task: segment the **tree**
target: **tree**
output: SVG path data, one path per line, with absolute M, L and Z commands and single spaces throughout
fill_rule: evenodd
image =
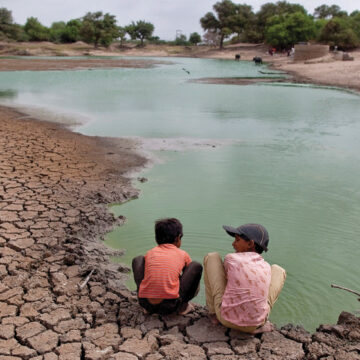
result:
M 216 14 L 209 12 L 203 17 L 200 20 L 201 25 L 204 30 L 219 34 L 220 38 L 220 50 L 223 46 L 224 39 L 228 37 L 235 32 L 237 10 L 237 6 L 232 1 L 228 0 L 222 0 L 221 2 L 217 2 L 213 7 Z
M 74 19 L 67 22 L 65 27 L 61 35 L 61 42 L 64 43 L 72 43 L 78 41 L 80 38 L 80 32 L 82 25 L 82 21 L 78 19 Z
M 80 35 L 83 40 L 88 43 L 93 43 L 95 48 L 100 44 L 108 47 L 111 43 L 118 35 L 118 29 L 116 25 L 116 21 L 115 16 L 111 15 L 108 13 L 104 14 L 100 11 L 92 13 L 88 12 L 83 18 L 82 25 L 80 29 Z
M 0 8 L 0 29 L 5 25 L 11 25 L 13 24 L 13 20 L 12 13 L 11 11 L 3 7 L 4 8 Z
M 236 13 L 234 16 L 234 22 L 233 29 L 235 33 L 237 33 L 238 37 L 239 37 L 245 33 L 250 30 L 250 29 L 254 23 L 255 15 L 252 10 L 252 7 L 248 5 L 242 4 L 240 4 L 236 6 Z
M 265 38 L 266 27 L 268 26 L 269 20 L 275 16 L 286 16 L 298 12 L 302 13 L 306 15 L 307 13 L 305 9 L 302 5 L 298 4 L 291 4 L 285 1 L 279 1 L 276 3 L 266 3 L 262 5 L 260 9 L 256 14 L 255 25 L 250 31 L 252 31 L 254 36 L 260 41 L 263 41 Z
M 358 46 L 360 42 L 360 40 L 356 33 L 351 27 L 351 23 L 345 19 L 336 17 L 329 21 L 324 27 L 319 37 L 319 41 L 329 44 L 331 46 L 338 46 L 339 49 L 345 50 L 352 49 Z
M 65 22 L 61 21 L 57 22 L 53 22 L 49 30 L 50 32 L 50 40 L 53 42 L 58 43 L 62 42 L 62 37 L 65 30 L 66 26 Z
M 360 39 L 360 11 L 356 12 L 353 12 L 349 20 L 349 24 L 350 26 L 356 34 L 359 39 Z
M 314 17 L 318 19 L 328 19 L 332 18 L 337 17 L 347 16 L 347 14 L 344 10 L 343 12 L 338 5 L 334 5 L 330 6 L 324 4 L 314 9 Z
M 318 39 L 321 33 L 328 22 L 328 20 L 324 19 L 316 19 L 315 22 L 315 39 Z
M 37 18 L 31 17 L 29 18 L 28 18 L 24 27 L 24 29 L 30 41 L 48 41 L 50 38 L 50 33 L 48 28 L 44 26 L 39 22 Z
M 124 43 L 126 36 L 126 32 L 127 34 L 125 27 L 123 27 L 119 26 L 118 29 L 118 36 L 120 39 L 120 47 L 123 47 L 123 43 Z
M 12 12 L 8 10 L 5 8 L 0 8 L 0 34 L 4 34 L 2 35 L 6 38 L 9 37 L 11 29 L 13 25 L 13 23 Z
M 144 21 L 145 20 L 140 20 L 135 23 L 133 22 L 129 25 L 125 27 L 127 33 L 130 35 L 131 39 L 135 40 L 136 39 L 140 39 L 141 43 L 141 46 L 144 46 L 144 41 L 145 39 L 149 39 L 151 38 L 154 31 L 154 26 L 152 23 Z
M 268 27 L 266 29 L 265 37 L 267 43 L 282 49 L 288 48 L 298 42 L 302 42 L 307 41 L 315 37 L 316 32 L 315 23 L 311 17 L 301 12 L 297 12 L 284 16 L 275 16 L 270 19 Z
M 192 32 L 194 33 L 191 33 L 189 37 L 189 41 L 192 45 L 196 45 L 201 42 L 201 36 L 196 32 Z

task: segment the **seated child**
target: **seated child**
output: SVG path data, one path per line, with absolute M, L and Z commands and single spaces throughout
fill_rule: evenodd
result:
M 268 250 L 269 237 L 267 230 L 260 224 L 246 224 L 235 228 L 228 226 L 222 226 L 230 236 L 235 238 L 232 245 L 236 253 L 227 254 L 223 263 L 218 253 L 210 253 L 204 257 L 204 279 L 206 291 L 206 301 L 208 309 L 214 323 L 218 321 L 224 326 L 248 333 L 255 333 L 273 330 L 272 324 L 267 321 L 270 311 L 277 299 L 285 282 L 286 271 L 276 264 L 271 266 L 261 257 L 262 252 Z
M 148 313 L 168 314 L 176 312 L 183 314 L 190 312 L 193 308 L 188 302 L 197 294 L 202 273 L 202 265 L 192 261 L 188 253 L 180 249 L 183 234 L 181 222 L 174 218 L 156 220 L 155 227 L 155 237 L 158 245 L 146 253 L 145 256 L 139 256 L 133 259 L 132 266 L 135 281 L 137 285 L 139 303 Z

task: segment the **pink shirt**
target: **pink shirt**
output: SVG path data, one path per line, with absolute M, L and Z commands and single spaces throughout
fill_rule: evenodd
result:
M 260 255 L 254 252 L 244 252 L 240 253 L 233 253 L 226 255 L 224 262 L 224 266 L 227 277 L 227 285 L 222 299 L 221 314 L 224 319 L 238 326 L 258 326 L 263 324 L 269 312 L 269 306 L 267 301 L 271 277 L 271 267 Z

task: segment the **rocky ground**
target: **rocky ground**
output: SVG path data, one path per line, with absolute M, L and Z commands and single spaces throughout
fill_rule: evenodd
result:
M 230 360 L 237 359 L 308 359 L 349 360 L 360 359 L 360 319 L 348 313 L 341 313 L 337 326 L 323 325 L 312 335 L 299 327 L 288 325 L 279 330 L 254 337 L 211 324 L 203 307 L 197 306 L 194 312 L 185 316 L 156 316 L 144 315 L 139 307 L 135 296 L 124 287 L 124 277 L 128 269 L 122 265 L 109 263 L 111 252 L 99 240 L 112 225 L 125 221 L 122 217 L 116 219 L 107 211 L 106 203 L 122 202 L 137 196 L 137 192 L 124 175 L 127 171 L 144 165 L 145 159 L 128 150 L 132 145 L 129 140 L 112 141 L 73 133 L 57 125 L 33 120 L 11 109 L 0 107 L 0 360 L 32 360 L 120 359 L 124 360 L 193 359 Z M 84 280 L 93 269 L 91 279 L 84 286 Z

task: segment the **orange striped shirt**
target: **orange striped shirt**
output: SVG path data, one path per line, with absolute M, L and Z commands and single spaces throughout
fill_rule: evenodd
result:
M 187 252 L 178 248 L 172 244 L 162 244 L 148 251 L 145 256 L 145 273 L 144 278 L 140 285 L 138 297 L 141 298 L 166 299 L 174 299 L 179 297 L 179 278 L 182 273 L 184 267 L 190 264 L 191 259 Z

